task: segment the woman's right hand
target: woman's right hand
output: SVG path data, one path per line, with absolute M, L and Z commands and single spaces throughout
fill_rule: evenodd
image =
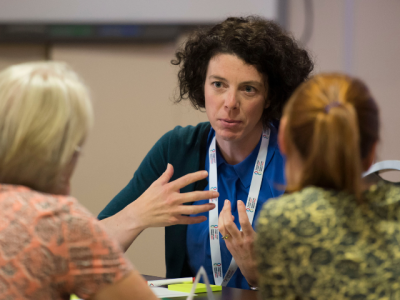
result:
M 195 202 L 201 200 L 219 197 L 219 193 L 214 191 L 197 191 L 185 193 L 180 193 L 180 189 L 190 184 L 200 180 L 205 179 L 208 175 L 207 171 L 200 171 L 188 174 L 174 181 L 169 182 L 174 172 L 173 166 L 168 164 L 166 171 L 136 200 L 125 208 L 135 219 L 134 221 L 139 228 L 143 229 L 151 227 L 161 227 L 179 224 L 193 224 L 205 221 L 208 217 L 202 216 L 191 217 L 186 215 L 198 214 L 212 210 L 216 204 L 209 203 L 198 205 L 184 205 L 184 203 Z
M 138 198 L 115 215 L 101 221 L 105 226 L 110 235 L 117 239 L 124 250 L 128 249 L 130 245 L 143 230 L 150 227 L 162 227 L 179 224 L 193 224 L 202 222 L 207 220 L 207 216 L 200 216 L 192 217 L 187 215 L 197 214 L 209 211 L 215 208 L 215 204 L 207 203 L 200 205 L 184 205 L 184 203 L 200 201 L 201 200 L 219 197 L 219 193 L 215 191 L 196 191 L 185 193 L 180 193 L 180 189 L 190 184 L 200 180 L 205 179 L 208 175 L 207 171 L 200 171 L 188 174 L 174 181 L 169 182 L 174 172 L 172 165 L 168 164 L 166 171 Z

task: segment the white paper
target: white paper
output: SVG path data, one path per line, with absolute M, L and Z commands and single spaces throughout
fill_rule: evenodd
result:
M 189 296 L 189 294 L 184 292 L 174 291 L 167 289 L 169 288 L 161 287 L 151 287 L 151 289 L 153 292 L 159 299 L 164 298 L 186 297 Z

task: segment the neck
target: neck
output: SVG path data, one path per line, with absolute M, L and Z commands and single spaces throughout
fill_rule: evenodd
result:
M 300 183 L 303 170 L 303 163 L 298 153 L 296 152 L 289 157 L 287 157 L 285 165 L 285 173 L 288 187 L 295 187 L 299 185 Z
M 220 137 L 216 134 L 216 141 L 223 157 L 228 164 L 233 165 L 237 164 L 241 162 L 254 150 L 258 143 L 261 137 L 262 131 L 262 125 L 256 130 L 255 130 L 244 139 L 237 141 L 233 141 L 225 140 Z

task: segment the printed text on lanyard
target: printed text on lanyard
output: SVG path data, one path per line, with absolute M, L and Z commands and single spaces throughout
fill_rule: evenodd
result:
M 209 230 L 211 255 L 214 279 L 216 285 L 226 286 L 238 267 L 233 257 L 225 277 L 223 277 L 222 264 L 219 238 L 218 221 L 218 198 L 209 199 L 210 203 L 215 203 L 215 208 L 209 212 Z M 251 225 L 253 222 L 255 212 L 262 181 L 267 154 L 270 134 L 270 130 L 269 128 L 263 132 L 261 144 L 255 165 L 246 206 L 246 211 Z M 218 191 L 218 187 L 216 153 L 216 141 L 214 136 L 209 149 L 209 189 L 213 191 Z M 238 199 L 230 199 L 234 201 Z

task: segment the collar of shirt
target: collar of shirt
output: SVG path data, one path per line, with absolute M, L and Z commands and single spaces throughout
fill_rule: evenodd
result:
M 254 166 L 256 162 L 259 150 L 261 143 L 261 135 L 260 139 L 257 145 L 249 155 L 241 162 L 235 165 L 230 165 L 226 162 L 217 145 L 217 169 L 224 163 L 228 168 L 232 168 L 240 180 L 242 184 L 245 188 L 249 188 L 252 180 Z M 277 145 L 276 136 L 276 129 L 271 123 L 271 132 L 270 139 L 268 147 L 268 152 L 264 170 L 267 166 L 273 155 Z M 211 126 L 210 132 L 208 138 L 208 146 L 211 144 L 212 138 L 216 135 L 214 130 Z
M 242 184 L 245 188 L 249 188 L 251 183 L 253 172 L 261 142 L 261 137 L 259 142 L 252 152 L 241 162 L 235 165 L 229 165 L 222 156 L 221 151 L 217 148 L 217 165 L 218 169 L 221 165 L 225 164 L 227 168 L 231 169 L 236 175 L 240 180 Z

